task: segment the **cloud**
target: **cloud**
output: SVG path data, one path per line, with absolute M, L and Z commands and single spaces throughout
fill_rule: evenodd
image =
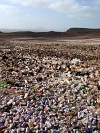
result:
M 91 12 L 91 8 L 89 6 L 85 6 L 79 5 L 76 1 L 72 0 L 69 1 L 71 2 L 67 1 L 60 1 L 56 3 L 51 4 L 49 7 L 57 11 L 65 13 L 69 15 L 70 16 L 71 15 L 75 16 L 73 15 L 79 16 L 77 15 L 81 16 L 79 15 L 85 15 L 87 11 L 89 14 Z
M 29 6 L 38 7 L 46 7 L 50 4 L 52 0 L 7 0 L 14 3 L 16 3 L 21 4 L 25 6 Z
M 9 5 L 0 5 L 0 13 L 8 13 L 6 14 L 10 13 L 14 13 L 19 11 L 18 10 L 16 7 Z
M 100 0 L 95 0 L 94 2 L 95 4 L 100 6 Z
M 13 3 L 17 3 L 22 5 L 24 6 L 39 7 L 44 8 L 48 8 L 54 10 L 58 12 L 62 12 L 67 14 L 70 17 L 74 17 L 76 16 L 84 18 L 85 16 L 85 18 L 88 17 L 93 17 L 91 18 L 95 17 L 97 11 L 98 13 L 99 11 L 100 10 L 96 7 L 98 7 L 98 3 L 100 3 L 100 0 L 96 0 L 96 2 L 93 0 L 90 2 L 95 2 L 95 6 L 92 6 L 84 2 L 83 4 L 81 1 L 79 2 L 76 0 L 7 0 Z

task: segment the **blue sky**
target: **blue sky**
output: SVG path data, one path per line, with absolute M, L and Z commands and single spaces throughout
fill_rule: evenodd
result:
M 100 28 L 100 0 L 0 0 L 0 28 L 15 29 L 26 29 L 30 30 L 39 29 L 57 30 L 61 31 L 65 31 L 69 28 L 73 27 L 77 27 L 96 28 Z

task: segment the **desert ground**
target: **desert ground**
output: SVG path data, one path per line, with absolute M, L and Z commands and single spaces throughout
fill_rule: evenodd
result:
M 43 37 L 33 38 L 32 37 L 28 38 L 27 37 L 25 38 L 14 38 L 5 40 L 0 42 L 0 50 L 2 51 L 6 51 L 11 49 L 15 50 L 19 48 L 24 49 L 29 49 L 35 53 L 36 54 L 40 56 L 51 56 L 62 57 L 66 59 L 69 59 L 78 58 L 82 60 L 86 61 L 91 64 L 91 63 L 95 65 L 97 64 L 100 65 L 100 39 L 99 37 L 95 38 L 90 38 L 86 39 L 86 38 L 75 37 L 65 38 L 67 37 L 61 38 L 63 37 L 57 38 L 47 38 Z M 1 51 L 0 54 L 2 53 Z
M 100 37 L 91 37 L 81 36 L 83 37 L 78 36 L 76 37 L 20 37 L 0 38 L 0 133 L 63 133 L 72 133 L 76 132 L 88 133 L 92 133 L 94 132 L 99 133 L 100 125 Z

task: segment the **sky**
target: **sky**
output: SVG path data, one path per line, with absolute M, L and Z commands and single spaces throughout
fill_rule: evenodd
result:
M 35 30 L 33 29 L 42 30 L 48 30 L 65 31 L 70 28 L 74 27 L 93 28 L 100 28 L 100 0 L 0 0 L 0 29 L 18 29 Z

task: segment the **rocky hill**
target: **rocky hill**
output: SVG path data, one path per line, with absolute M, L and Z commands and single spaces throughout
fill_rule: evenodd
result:
M 80 37 L 85 36 L 86 38 L 99 37 L 100 35 L 100 29 L 95 29 L 81 28 L 71 28 L 66 31 L 64 32 L 48 31 L 50 32 L 38 32 L 24 31 L 15 32 L 5 33 L 0 32 L 0 38 L 5 38 L 6 36 L 6 38 L 21 37 L 76 37 L 76 36 Z
M 81 28 L 71 28 L 67 30 L 66 33 L 67 34 L 71 36 L 76 36 L 79 35 L 77 36 L 88 35 L 86 34 L 91 35 L 100 35 L 100 29 L 95 29 Z

